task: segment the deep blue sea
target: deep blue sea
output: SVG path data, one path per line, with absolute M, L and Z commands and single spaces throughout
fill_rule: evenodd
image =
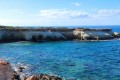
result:
M 0 43 L 0 58 L 8 60 L 10 62 L 15 65 L 18 65 L 18 63 L 22 64 L 26 66 L 27 66 L 27 70 L 33 74 L 38 74 L 42 73 L 56 75 L 61 77 L 65 79 L 66 80 L 120 80 L 120 40 L 111 40 L 109 41 L 72 41 L 44 42 L 35 43 L 31 42 L 22 42 L 4 43 Z M 120 27 L 113 27 L 113 30 L 120 32 Z

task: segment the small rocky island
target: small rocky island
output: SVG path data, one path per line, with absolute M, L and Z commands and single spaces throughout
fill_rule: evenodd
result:
M 58 27 L 60 28 L 47 27 L 33 28 L 27 27 L 29 28 L 21 27 L 16 27 L 4 26 L 0 26 L 0 42 L 7 42 L 22 41 L 32 41 L 36 42 L 49 41 L 59 41 L 64 40 L 62 41 L 69 40 L 80 40 L 84 41 L 89 40 L 108 40 L 116 38 L 119 38 L 120 36 L 120 34 L 117 32 L 113 32 L 112 29 L 105 29 L 107 28 L 99 29 L 83 28 L 70 28 Z

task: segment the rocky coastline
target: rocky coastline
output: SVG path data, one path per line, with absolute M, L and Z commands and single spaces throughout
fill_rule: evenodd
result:
M 31 41 L 36 42 L 51 41 L 59 41 L 74 40 L 79 40 L 83 41 L 92 40 L 109 40 L 117 38 L 120 38 L 120 33 L 116 32 L 113 32 L 112 29 L 103 29 L 105 28 L 99 29 L 83 28 L 61 28 L 63 27 L 57 28 L 50 27 L 44 28 L 45 27 L 39 28 L 31 28 L 19 27 L 15 27 L 1 26 L 0 29 L 0 42 L 8 42 L 23 41 Z
M 18 67 L 18 71 L 15 71 L 12 67 L 10 63 L 4 60 L 0 60 L 0 80 L 61 80 L 63 79 L 57 76 L 53 76 L 45 74 L 34 75 L 30 76 L 22 76 L 22 72 L 24 68 L 25 69 L 24 67 L 20 66 Z

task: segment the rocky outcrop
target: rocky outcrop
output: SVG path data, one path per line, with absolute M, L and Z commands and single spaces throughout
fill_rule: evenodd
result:
M 114 38 L 113 33 L 111 29 L 76 29 L 74 32 L 75 35 L 77 39 L 84 40 L 106 40 L 113 39 Z
M 66 39 L 60 32 L 56 32 L 46 31 L 45 32 L 41 31 L 26 31 L 24 32 L 25 36 L 25 39 L 29 41 L 52 41 L 65 40 Z
M 42 41 L 53 41 L 68 40 L 72 40 L 76 39 L 81 40 L 106 40 L 113 39 L 119 36 L 117 33 L 113 33 L 112 30 L 113 29 L 97 29 L 81 28 L 75 28 L 71 29 L 65 28 L 20 28 L 16 27 L 14 28 L 9 28 L 5 27 L 7 28 L 0 28 L 0 42 L 5 42 L 20 41 L 35 41 L 33 42 Z
M 114 37 L 116 38 L 120 38 L 120 33 L 116 32 L 114 32 Z
M 37 76 L 32 76 L 26 79 L 27 80 L 62 80 L 62 78 L 56 76 L 52 76 L 44 74 L 41 74 Z
M 14 71 L 11 66 L 9 62 L 8 64 L 8 62 L 4 60 L 0 60 L 0 80 L 12 80 Z
M 62 78 L 55 76 L 51 76 L 46 74 L 34 75 L 27 78 L 25 75 L 22 79 L 21 78 L 20 76 L 23 75 L 20 73 L 24 70 L 22 69 L 26 69 L 23 67 L 21 65 L 18 69 L 18 71 L 14 71 L 9 62 L 8 62 L 4 60 L 0 60 L 0 80 L 58 80 L 62 80 Z

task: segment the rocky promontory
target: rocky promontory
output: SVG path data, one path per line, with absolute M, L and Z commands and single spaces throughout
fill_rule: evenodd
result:
M 19 67 L 19 71 L 14 71 L 14 70 L 9 62 L 8 62 L 4 60 L 0 60 L 0 80 L 62 80 L 62 78 L 55 76 L 51 76 L 46 74 L 34 75 L 27 77 L 25 76 L 21 78 L 20 76 L 22 75 L 20 74 L 22 71 L 23 67 Z
M 4 26 L 0 27 L 0 42 L 7 42 L 22 41 L 31 41 L 36 42 L 51 41 L 59 41 L 64 40 L 62 41 L 69 40 L 84 40 L 82 41 L 89 40 L 108 40 L 116 38 L 120 38 L 120 34 L 117 32 L 113 32 L 112 29 L 106 28 L 105 30 L 104 28 L 100 29 L 84 28 L 65 28 L 61 27 L 57 28 L 49 27 L 32 28 L 18 27 L 11 27 Z

